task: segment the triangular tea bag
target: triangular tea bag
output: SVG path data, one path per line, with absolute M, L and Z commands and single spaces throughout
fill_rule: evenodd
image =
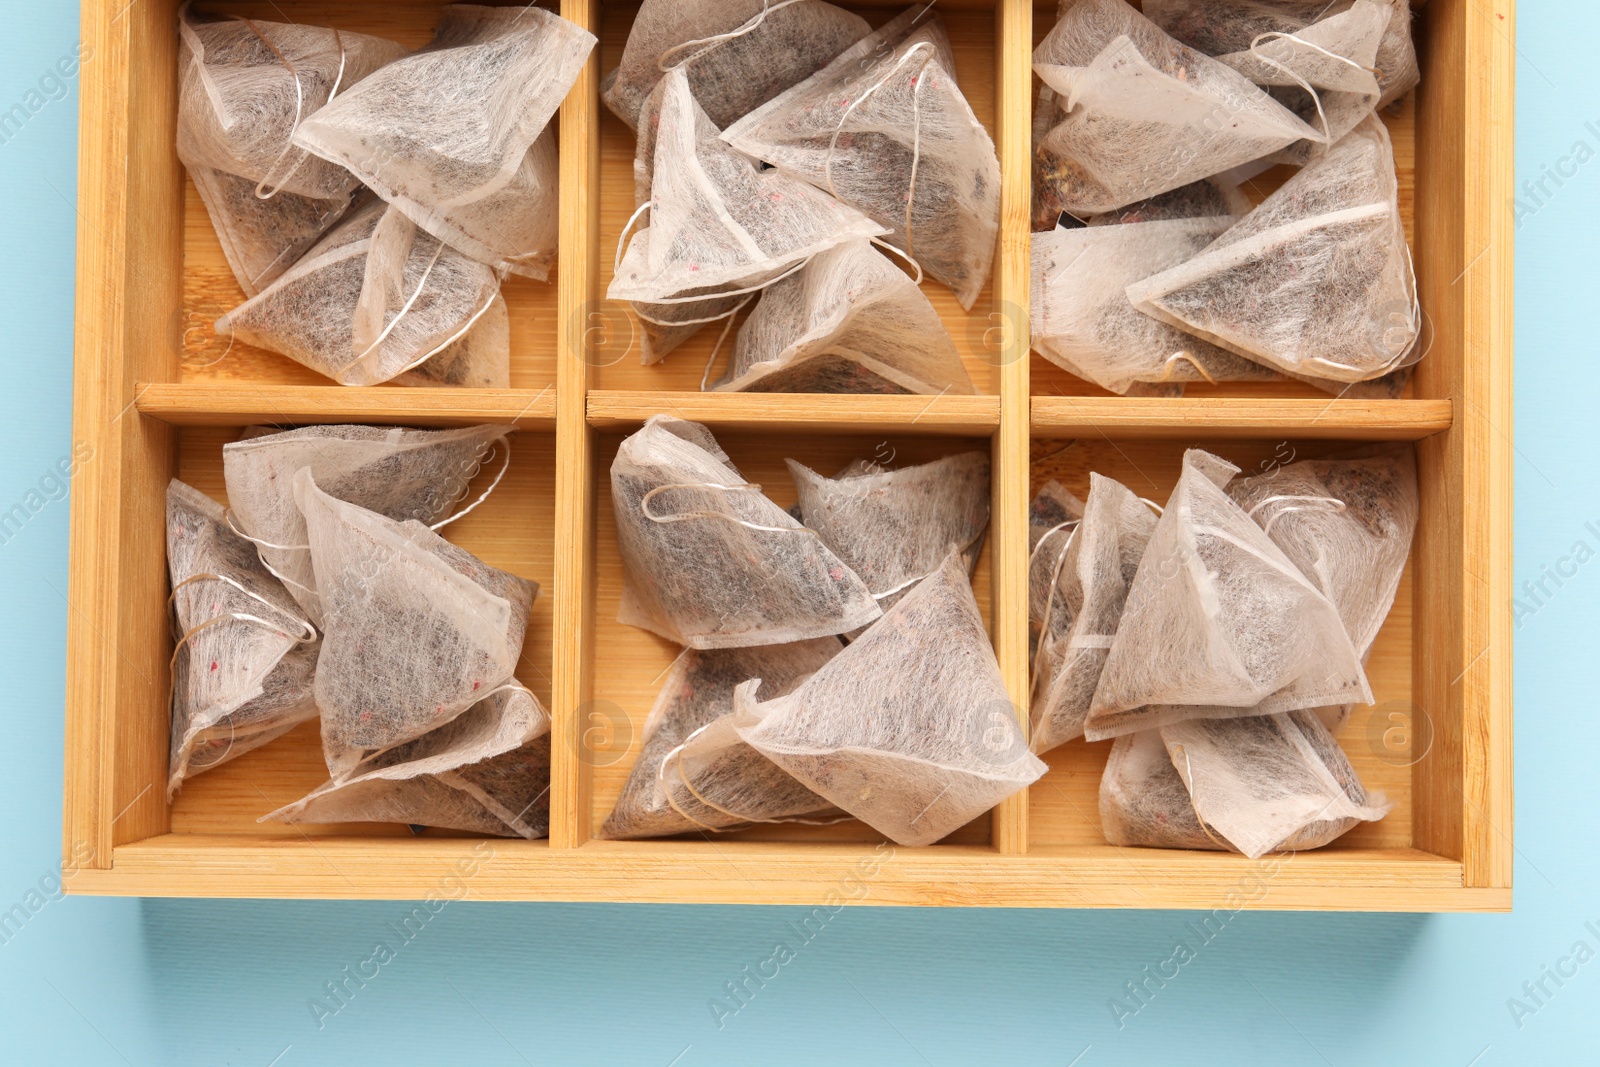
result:
M 430 234 L 484 264 L 543 280 L 553 263 L 558 216 L 556 140 L 549 123 L 594 48 L 595 36 L 575 24 L 539 7 L 488 7 L 453 3 L 444 8 L 435 38 L 428 46 L 368 77 L 300 126 L 294 143 L 345 167 Z
M 412 519 L 401 523 L 321 492 L 308 468 L 294 475 L 294 497 L 304 516 L 322 612 L 323 639 L 314 688 L 321 713 L 324 751 L 332 778 L 342 780 L 367 758 L 446 724 L 509 680 L 520 656 L 530 608 L 538 590 L 534 583 L 489 566 Z
M 1176 771 L 1188 787 L 1194 811 L 1204 824 L 1244 855 L 1254 859 L 1274 850 L 1294 851 L 1322 847 L 1363 821 L 1378 821 L 1392 808 L 1381 794 L 1369 796 L 1335 739 L 1310 710 L 1227 720 L 1190 720 L 1162 727 L 1160 734 Z
M 376 200 L 353 212 L 289 270 L 259 294 L 218 319 L 216 331 L 283 354 L 345 385 L 370 385 L 387 381 L 415 368 L 462 340 L 492 308 L 500 293 L 495 271 L 424 234 L 404 215 Z M 495 358 L 509 367 L 509 338 L 504 351 Z
M 600 92 L 609 109 L 630 126 L 638 128 L 645 101 L 662 76 L 662 67 L 683 66 L 696 99 L 718 127 L 726 126 L 810 75 L 871 31 L 861 16 L 820 0 L 645 0 L 635 15 L 618 68 L 607 74 Z
M 1184 383 L 1277 379 L 1274 371 L 1140 312 L 1127 298 L 1128 285 L 1193 257 L 1236 221 L 1225 216 L 1058 229 L 1032 235 L 1031 334 L 1034 348 L 1053 363 L 1114 393 L 1182 395 Z
M 598 836 L 607 840 L 665 836 L 701 830 L 718 830 L 757 821 L 771 821 L 828 812 L 832 807 L 729 732 L 715 728 L 732 714 L 734 688 L 753 678 L 761 679 L 760 695 L 767 700 L 784 694 L 835 656 L 843 646 L 836 637 L 826 637 L 792 644 L 702 651 L 688 648 L 676 661 L 645 722 L 641 753 Z
M 1006 690 L 959 552 L 951 552 L 937 571 L 921 582 L 875 625 L 790 694 L 758 704 L 753 681 L 742 684 L 734 694 L 738 735 L 818 794 L 903 846 L 927 845 L 940 840 L 1041 776 L 1046 766 L 1030 753 Z
M 352 196 L 348 193 L 329 198 L 309 198 L 281 191 L 266 200 L 256 195 L 257 181 L 191 163 L 187 167 L 215 229 L 228 264 L 246 295 L 252 297 L 292 267 L 352 205 Z
M 1388 134 L 1379 120 L 1371 117 L 1292 177 L 1259 206 L 1192 259 L 1127 287 L 1128 298 L 1140 310 L 1249 358 L 1295 375 L 1349 383 L 1390 374 L 1414 349 L 1421 329 L 1416 288 L 1398 203 L 1395 165 Z
M 928 4 L 907 10 L 835 58 L 829 65 L 727 128 L 724 139 L 744 152 L 828 192 L 892 230 L 887 240 L 919 262 L 929 275 L 952 287 L 963 307 L 971 310 L 989 277 L 999 225 L 1000 169 L 992 140 L 957 86 L 953 59 L 943 24 Z
M 175 795 L 185 778 L 260 746 L 318 713 L 312 697 L 310 664 L 314 662 L 316 633 L 282 586 L 261 563 L 250 544 L 229 530 L 223 507 L 199 491 L 174 478 L 167 489 L 167 552 L 178 638 L 173 656 L 171 755 L 168 797 Z
M 863 581 L 811 532 L 742 477 L 703 425 L 658 415 L 622 443 L 611 468 L 611 492 L 624 571 L 624 592 L 618 619 L 698 649 L 780 644 L 847 632 L 878 619 L 882 613 Z
M 1065 633 L 1055 637 L 1056 625 L 1047 626 L 1052 635 L 1040 650 L 1040 668 L 1032 705 L 1030 743 L 1034 752 L 1044 752 L 1082 735 L 1100 675 L 1116 634 L 1128 592 L 1157 523 L 1155 514 L 1141 499 L 1117 481 L 1092 472 L 1090 490 L 1082 519 L 1064 550 L 1046 554 L 1049 562 L 1059 567 L 1055 583 L 1060 600 L 1051 611 L 1065 609 L 1071 624 Z
M 755 309 L 739 330 L 729 369 L 711 388 L 717 391 L 823 392 L 902 392 L 938 395 L 976 393 L 954 342 L 930 302 L 911 278 L 865 240 L 853 240 L 815 256 L 799 271 L 765 288 Z
M 1383 449 L 1363 458 L 1306 460 L 1281 466 L 1268 473 L 1237 480 L 1229 488 L 1230 497 L 1260 524 L 1270 538 L 1316 587 L 1336 605 L 1357 651 L 1365 658 L 1390 610 L 1409 554 L 1418 516 L 1419 496 L 1414 453 L 1409 445 Z
M 1183 473 L 1154 530 L 1135 577 L 1084 728 L 1089 740 L 1099 740 L 1185 718 L 1256 715 L 1358 701 L 1371 704 L 1372 694 L 1359 657 L 1334 605 L 1222 489 L 1239 469 L 1217 457 L 1193 448 L 1185 453 Z
M 234 529 L 254 543 L 266 568 L 279 578 L 314 623 L 321 618 L 304 518 L 294 498 L 294 475 L 306 468 L 324 492 L 397 521 L 414 520 L 430 525 L 451 514 L 486 459 L 497 449 L 509 459 L 508 425 L 490 425 L 435 431 L 356 425 L 323 425 L 276 433 L 263 431 L 222 446 L 224 472 Z
M 486 310 L 464 335 L 419 365 L 390 380 L 395 384 L 409 386 L 447 386 L 484 389 L 507 389 L 511 388 L 509 359 L 510 343 L 510 316 L 504 297 L 497 292 Z
M 1197 181 L 1264 156 L 1303 138 L 1325 143 L 1326 139 L 1235 70 L 1177 42 L 1122 0 L 1079 0 L 1064 9 L 1060 21 L 1033 53 L 1034 70 L 1059 97 L 1060 119 L 1036 146 L 1036 173 L 1052 181 L 1056 201 L 1077 216 L 1101 213 Z
M 1099 813 L 1106 842 L 1115 846 L 1213 850 L 1226 850 L 1226 843 L 1206 831 L 1196 815 L 1186 784 L 1173 765 L 1159 730 L 1148 730 L 1116 737 L 1103 773 L 1099 793 Z
M 969 452 L 906 468 L 888 470 L 877 464 L 854 465 L 828 479 L 792 459 L 786 461 L 795 485 L 803 523 L 818 534 L 824 544 L 859 575 L 884 612 L 890 609 L 924 578 L 936 572 L 951 551 L 960 552 L 970 571 L 976 564 L 990 516 L 990 459 L 986 452 Z

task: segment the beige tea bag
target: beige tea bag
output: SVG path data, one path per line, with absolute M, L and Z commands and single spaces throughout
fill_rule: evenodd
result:
M 818 794 L 903 846 L 927 845 L 939 841 L 1041 776 L 1046 768 L 1028 749 L 1005 687 L 959 552 L 951 552 L 937 571 L 921 582 L 880 621 L 788 695 L 758 703 L 755 682 L 746 682 L 735 691 L 737 735 Z
M 1047 646 L 1041 649 L 1031 712 L 1030 745 L 1039 754 L 1082 735 L 1101 672 L 1118 629 L 1127 596 L 1157 521 L 1151 507 L 1120 483 L 1092 472 L 1090 490 L 1082 518 L 1064 548 L 1044 554 L 1053 567 L 1054 601 L 1044 609 L 1052 614 L 1060 610 L 1067 616 L 1067 630 L 1061 634 L 1052 619 L 1039 619 L 1041 631 L 1050 635 Z
M 1029 517 L 1030 552 L 1029 571 L 1030 655 L 1036 672 L 1047 669 L 1037 658 L 1041 655 L 1049 655 L 1058 659 L 1060 654 L 1060 640 L 1072 626 L 1073 610 L 1066 602 L 1064 591 L 1058 581 L 1057 565 L 1073 541 L 1073 533 L 1084 514 L 1084 503 L 1052 479 L 1043 486 L 1030 504 Z M 1050 641 L 1043 641 L 1045 623 L 1050 625 Z
M 1237 220 L 1224 216 L 1057 229 L 1033 235 L 1031 258 L 1031 335 L 1034 348 L 1056 365 L 1107 390 L 1124 395 L 1182 395 L 1184 383 L 1274 379 L 1279 376 L 1270 369 L 1140 312 L 1128 299 L 1127 285 L 1194 257 Z
M 1325 143 L 1327 139 L 1233 69 L 1178 42 L 1122 0 L 1078 0 L 1064 9 L 1060 21 L 1033 53 L 1034 70 L 1056 95 L 1059 121 L 1037 142 L 1036 176 L 1052 183 L 1054 199 L 1079 218 L 1108 211 L 1203 179 L 1260 158 L 1303 139 Z
M 642 129 L 641 111 L 665 69 L 683 67 L 694 96 L 714 123 L 723 128 L 815 72 L 871 31 L 862 17 L 821 0 L 645 0 L 633 21 L 619 67 L 605 75 L 600 94 L 610 110 L 630 126 Z
M 950 286 L 965 309 L 972 309 L 989 276 L 999 225 L 1000 170 L 993 142 L 957 86 L 954 62 L 942 22 L 926 3 L 907 10 L 850 48 L 823 69 L 730 126 L 723 136 L 733 146 L 838 197 L 891 230 L 887 240 L 919 262 L 928 275 Z
M 658 415 L 621 444 L 611 469 L 611 492 L 624 571 L 624 588 L 618 620 L 699 649 L 781 644 L 852 631 L 879 618 L 882 613 L 863 581 L 824 542 L 744 479 L 703 425 Z
M 1135 576 L 1085 724 L 1087 739 L 1100 740 L 1186 718 L 1246 716 L 1373 700 L 1359 656 L 1334 605 L 1222 489 L 1239 469 L 1215 456 L 1192 448 L 1184 456 L 1183 473 L 1155 528 Z
M 1102 777 L 1099 793 L 1099 811 L 1102 829 L 1108 843 L 1117 846 L 1212 850 L 1228 850 L 1225 842 L 1201 825 L 1184 780 L 1173 766 L 1159 730 L 1148 730 L 1116 737 Z
M 450 348 L 459 344 L 474 345 L 475 361 L 498 380 L 509 380 L 509 327 L 505 315 L 489 315 L 499 301 L 499 281 L 492 269 L 428 236 L 403 214 L 374 200 L 352 213 L 272 285 L 217 320 L 216 331 L 279 352 L 344 385 L 371 385 L 395 379 L 437 357 L 452 365 L 461 355 Z M 479 330 L 484 336 L 468 340 L 468 335 Z
M 414 520 L 398 522 L 320 491 L 310 471 L 303 468 L 294 475 L 294 498 L 304 516 L 322 612 L 323 639 L 314 688 L 322 719 L 324 752 L 332 778 L 341 781 L 371 756 L 439 728 L 508 682 L 521 652 L 529 611 L 538 590 L 534 583 L 489 566 Z
M 865 240 L 854 240 L 813 257 L 800 271 L 768 286 L 740 330 L 727 371 L 711 388 L 720 392 L 969 394 L 977 392 L 937 311 L 906 273 Z
M 184 779 L 254 749 L 318 714 L 312 695 L 312 669 L 316 654 L 316 632 L 278 581 L 267 571 L 248 542 L 231 532 L 222 507 L 201 492 L 174 478 L 167 490 L 167 552 L 177 636 L 172 662 L 172 718 L 169 799 L 178 792 Z
M 1356 648 L 1365 659 L 1393 604 L 1415 531 L 1420 506 L 1415 460 L 1411 445 L 1379 449 L 1361 458 L 1306 460 L 1281 466 L 1265 474 L 1236 480 L 1228 487 L 1231 498 L 1255 520 L 1305 577 L 1335 604 Z
M 1347 384 L 1381 377 L 1399 368 L 1417 345 L 1421 315 L 1398 202 L 1395 166 L 1389 138 L 1381 122 L 1371 117 L 1317 158 L 1195 257 L 1127 287 L 1127 297 L 1139 310 L 1256 361 L 1297 376 Z
M 1255 859 L 1269 852 L 1307 850 L 1328 844 L 1361 822 L 1382 819 L 1392 807 L 1381 794 L 1369 795 L 1340 747 L 1315 714 L 1308 710 L 1227 720 L 1190 720 L 1162 727 L 1160 733 L 1174 768 L 1187 786 L 1194 812 L 1204 825 L 1238 851 Z
M 553 264 L 559 213 L 555 132 L 548 126 L 596 43 L 592 33 L 537 6 L 498 7 L 452 4 L 445 7 L 434 39 L 428 46 L 366 78 L 301 125 L 294 143 L 346 168 L 431 235 L 485 265 L 543 280 Z
M 276 433 L 261 428 L 222 448 L 231 529 L 254 544 L 266 569 L 279 578 L 313 623 L 321 618 L 304 518 L 294 498 L 294 476 L 306 468 L 321 489 L 331 495 L 394 520 L 439 525 L 461 505 L 469 484 L 490 456 L 500 453 L 499 473 L 484 496 L 496 486 L 510 459 L 509 425 L 489 425 L 437 431 L 358 425 L 323 425 Z
M 245 294 L 251 298 L 293 266 L 350 208 L 353 197 L 349 194 L 317 199 L 280 191 L 265 200 L 257 195 L 258 181 L 190 163 L 187 168 L 216 231 L 226 259 Z

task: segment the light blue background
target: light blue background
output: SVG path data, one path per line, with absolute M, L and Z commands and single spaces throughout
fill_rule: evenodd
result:
M 57 899 L 0 948 L 0 1063 L 283 1065 L 344 1062 L 617 1063 L 689 1067 L 717 1063 L 1122 1063 L 1429 1064 L 1596 1063 L 1600 1023 L 1600 962 L 1591 962 L 1518 1028 L 1506 1003 L 1581 938 L 1600 948 L 1584 922 L 1600 919 L 1596 818 L 1600 811 L 1600 672 L 1593 634 L 1600 625 L 1600 565 L 1587 566 L 1517 632 L 1517 859 L 1514 915 L 1450 917 L 1242 914 L 1119 1032 L 1106 1004 L 1144 966 L 1166 958 L 1188 915 L 1160 912 L 1118 913 L 846 909 L 720 1032 L 706 1004 L 744 965 L 766 957 L 794 914 L 789 909 L 452 904 L 320 1030 L 307 1001 L 407 911 L 402 905 Z M 1583 524 L 1600 520 L 1596 283 L 1600 276 L 1600 161 L 1571 178 L 1518 232 L 1517 569 L 1519 583 L 1595 536 Z M 0 512 L 19 501 L 69 449 L 77 88 L 0 146 Z M 59 871 L 67 506 L 52 502 L 0 551 L 0 912 Z M 1520 14 L 1518 161 L 1521 178 L 1536 177 L 1583 141 L 1598 150 L 1600 13 L 1589 3 L 1524 0 Z M 76 4 L 2 2 L 0 112 L 22 97 L 77 40 Z M 1488 20 L 1491 0 L 1472 0 Z

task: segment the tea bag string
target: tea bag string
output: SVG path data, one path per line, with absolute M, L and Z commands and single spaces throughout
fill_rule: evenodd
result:
M 719 317 L 726 318 L 726 322 L 707 358 L 703 371 L 700 386 L 702 392 L 708 391 L 708 383 L 719 352 L 732 329 L 738 313 L 756 297 L 752 295 L 747 297 L 725 315 Z
M 678 804 L 673 790 L 665 778 L 668 766 L 675 763 L 679 780 L 694 798 L 704 806 L 735 820 L 737 824 L 760 823 L 774 824 L 786 822 L 823 826 L 847 821 L 853 817 L 846 815 L 830 819 L 778 818 L 761 818 L 737 812 L 712 802 L 697 790 L 683 771 L 682 752 L 705 730 L 717 724 L 715 720 L 694 730 L 682 742 L 667 753 L 658 769 L 658 781 L 669 804 L 680 815 L 704 829 L 716 833 L 728 832 L 738 826 L 720 827 L 712 826 L 691 815 Z
M 511 449 L 509 437 L 495 438 L 493 445 L 502 447 L 504 452 L 500 468 L 488 486 L 471 504 L 452 515 L 429 526 L 430 530 L 437 531 L 461 519 L 486 501 L 497 488 L 507 473 L 511 459 Z
M 230 621 L 236 621 L 258 626 L 275 633 L 287 635 L 281 626 L 267 619 L 244 612 L 228 612 L 207 619 L 193 627 L 179 637 L 169 660 L 169 672 L 175 671 L 177 657 L 198 633 L 220 623 Z M 310 638 L 303 637 L 294 639 L 295 644 L 305 644 L 316 639 L 314 629 Z
M 906 590 L 937 573 L 940 568 L 935 569 L 910 578 L 883 592 L 870 593 L 874 600 L 881 600 L 897 594 Z M 968 552 L 984 537 L 985 531 L 981 531 L 962 546 L 952 545 L 952 549 L 959 547 L 964 561 Z
M 633 301 L 636 314 L 638 302 L 653 305 L 673 305 L 700 302 L 722 298 L 757 293 L 797 273 L 809 264 L 811 257 L 806 257 L 769 280 L 739 288 L 711 293 L 653 298 L 646 301 Z M 628 220 L 620 234 L 614 256 L 613 272 L 619 270 L 623 259 L 628 235 L 643 213 L 653 207 L 653 200 L 647 200 L 637 208 Z M 640 317 L 659 325 L 670 326 L 690 324 L 685 322 L 669 322 L 650 319 L 641 313 Z M 704 322 L 717 321 L 725 316 L 720 315 L 697 321 Z
M 230 576 L 212 573 L 197 573 L 175 584 L 167 599 L 167 605 L 171 607 L 180 590 L 192 583 L 203 581 L 217 581 L 225 584 L 254 601 L 290 620 L 307 635 L 298 639 L 299 643 L 316 640 L 316 630 L 310 623 L 287 609 L 268 600 Z M 224 613 L 193 628 L 179 642 L 213 622 L 230 616 Z M 277 630 L 282 628 L 262 620 L 254 619 Z
M 1416 364 L 1426 357 L 1431 351 L 1434 338 L 1430 336 L 1428 344 L 1415 358 L 1407 358 L 1416 351 L 1420 341 L 1420 323 L 1422 313 L 1413 257 L 1408 243 L 1405 247 L 1411 299 L 1410 325 L 1414 331 L 1411 340 L 1386 363 L 1363 380 L 1372 380 Z M 1306 361 L 1346 370 L 1359 370 L 1342 363 L 1319 356 L 1312 356 Z
M 763 0 L 761 11 L 734 30 L 723 33 L 686 41 L 669 47 L 658 56 L 657 66 L 660 72 L 667 73 L 696 59 L 714 50 L 723 44 L 752 32 L 761 25 L 769 14 L 803 0 L 779 0 L 775 4 L 768 0 Z M 676 63 L 668 65 L 667 60 L 672 56 L 697 46 L 706 46 Z
M 310 551 L 310 545 L 278 545 L 252 536 L 239 529 L 233 519 L 232 508 L 224 510 L 224 519 L 230 530 L 242 539 L 256 546 L 258 550 L 257 557 L 264 567 L 275 577 L 285 584 L 301 590 L 314 597 L 319 595 L 317 591 L 284 574 L 276 568 L 271 563 L 260 550 L 264 547 L 279 551 Z
M 248 17 L 233 16 L 249 28 L 289 71 L 295 87 L 295 114 L 288 137 L 278 155 L 267 168 L 264 176 L 255 187 L 255 195 L 262 200 L 270 199 L 281 191 L 283 183 L 294 175 L 311 155 L 302 149 L 299 158 L 276 186 L 267 191 L 273 172 L 293 149 L 293 138 L 304 116 L 304 92 L 299 70 L 290 58 Z M 347 54 L 340 31 L 336 28 L 330 28 L 339 51 L 339 63 L 334 82 L 327 99 L 331 101 L 339 90 L 346 69 Z
M 659 494 L 676 489 L 701 489 L 728 492 L 761 492 L 762 486 L 755 483 L 738 483 L 730 484 L 707 482 L 692 483 L 670 483 L 659 486 L 646 493 L 640 500 L 641 511 L 648 520 L 660 524 L 688 521 L 703 518 L 717 519 L 733 523 L 758 532 L 795 533 L 817 536 L 815 531 L 803 526 L 779 527 L 755 523 L 724 512 L 702 511 L 685 512 L 673 515 L 658 515 L 650 509 L 650 502 Z
M 1224 851 L 1237 851 L 1230 844 L 1213 833 L 1199 809 L 1197 798 L 1197 790 L 1190 756 L 1186 746 L 1179 744 L 1174 747 L 1183 754 L 1185 761 L 1185 782 L 1191 805 L 1198 824 L 1202 831 L 1211 841 Z
M 1289 67 L 1259 50 L 1262 43 L 1268 40 L 1288 40 L 1365 73 L 1377 73 L 1344 56 L 1340 55 L 1291 33 L 1274 31 L 1259 34 L 1252 41 L 1248 51 L 1252 57 L 1288 76 L 1312 97 L 1323 129 L 1323 137 L 1326 143 L 1332 143 L 1331 128 L 1320 95 L 1307 80 Z
M 1059 578 L 1071 546 L 1082 525 L 1082 519 L 1070 519 L 1054 527 L 1041 536 L 1030 555 L 1027 568 L 1030 575 L 1039 551 L 1050 536 L 1071 527 L 1071 532 L 1062 546 L 1052 567 L 1050 581 L 1047 587 L 1046 602 L 1040 625 L 1040 645 L 1049 639 L 1051 621 L 1053 616 Z M 1030 678 L 1030 696 L 1036 692 L 1045 656 L 1039 653 L 1035 658 Z
M 1198 359 L 1188 352 L 1177 352 L 1163 360 L 1160 382 L 1168 382 L 1173 380 L 1172 375 L 1177 361 L 1185 361 L 1192 365 L 1204 380 L 1215 386 L 1217 382 Z
M 924 271 L 919 262 L 910 253 L 895 246 L 875 236 L 869 239 L 871 243 L 879 248 L 884 252 L 897 256 L 914 269 L 915 273 L 914 284 L 921 285 L 924 277 Z
M 1263 532 L 1270 534 L 1271 526 L 1282 516 L 1289 513 L 1301 511 L 1325 511 L 1333 513 L 1343 512 L 1346 508 L 1345 502 L 1335 497 L 1297 494 L 1281 494 L 1267 497 L 1258 502 L 1246 512 L 1254 520 L 1260 510 L 1273 504 L 1285 504 L 1270 513 L 1262 524 Z

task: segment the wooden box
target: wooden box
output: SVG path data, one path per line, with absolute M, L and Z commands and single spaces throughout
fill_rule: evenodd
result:
M 637 6 L 561 0 L 561 14 L 596 31 L 603 42 L 560 111 L 562 241 L 554 284 L 512 280 L 513 390 L 339 388 L 286 359 L 216 338 L 211 321 L 240 298 L 208 220 L 174 153 L 177 0 L 84 0 L 73 497 L 63 847 L 73 892 L 146 895 L 415 898 L 463 892 L 484 899 L 998 906 L 1507 910 L 1512 870 L 1511 661 L 1512 5 L 1430 0 L 1416 9 L 1424 82 L 1399 115 L 1390 117 L 1431 349 L 1403 400 L 1334 400 L 1298 386 L 1193 388 L 1185 399 L 1129 399 L 1101 393 L 1028 354 L 1030 47 L 1054 22 L 1053 2 L 942 0 L 964 91 L 995 137 L 1004 173 L 1002 232 L 990 292 L 966 315 L 937 283 L 926 286 L 969 365 L 979 396 L 704 395 L 697 390 L 709 337 L 652 369 L 639 366 L 626 311 L 603 298 L 617 237 L 632 208 L 633 135 L 598 103 L 599 74 L 617 61 Z M 1025 585 L 1027 499 L 1047 476 L 1081 489 L 1091 468 L 1127 479 L 1141 494 L 1164 499 L 1186 445 L 1212 447 L 1250 469 L 1359 440 L 1413 440 L 1421 466 L 1422 516 L 1406 580 L 1370 663 L 1379 705 L 1359 710 L 1342 737 L 1364 779 L 1396 801 L 1393 813 L 1320 851 L 1250 861 L 1238 855 L 1110 848 L 1100 835 L 1095 793 L 1108 746 L 1073 743 L 1048 755 L 1049 775 L 941 845 L 893 848 L 863 825 L 763 828 L 706 839 L 608 843 L 593 837 L 638 752 L 641 725 L 676 648 L 615 622 L 620 575 L 605 480 L 618 440 L 657 411 L 707 422 L 751 475 L 787 504 L 784 456 L 824 469 L 856 455 L 912 461 L 974 446 L 992 450 L 994 522 L 976 581 L 1008 687 L 1020 706 L 1028 685 Z M 220 445 L 244 425 L 360 422 L 439 426 L 510 420 L 520 427 L 508 482 L 451 535 L 466 548 L 543 584 L 520 674 L 552 708 L 554 757 L 549 841 L 485 841 L 378 826 L 293 827 L 255 820 L 324 779 L 314 724 L 193 780 L 170 807 L 163 799 L 168 750 L 168 655 L 162 490 L 173 474 L 220 495 Z M 431 36 L 439 0 L 218 0 L 217 10 L 376 32 L 415 46 Z M 840 0 L 878 23 L 895 10 Z

